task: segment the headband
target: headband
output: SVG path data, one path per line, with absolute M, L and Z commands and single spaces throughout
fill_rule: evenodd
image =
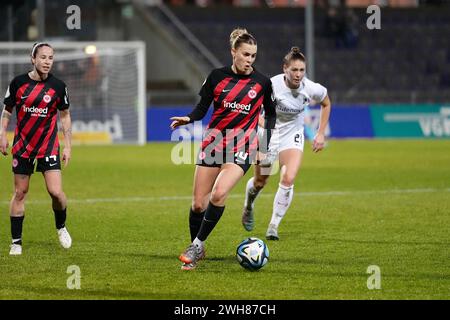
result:
M 43 42 L 40 42 L 36 43 L 33 47 L 31 54 L 32 57 L 34 57 L 34 54 L 37 48 L 44 45 L 49 46 L 47 43 Z

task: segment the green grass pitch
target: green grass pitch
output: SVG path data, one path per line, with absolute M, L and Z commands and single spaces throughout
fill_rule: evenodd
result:
M 252 175 L 250 170 L 233 191 L 227 202 L 225 213 L 206 243 L 207 257 L 194 272 L 182 272 L 177 257 L 189 243 L 188 220 L 194 165 L 173 165 L 170 158 L 173 143 L 157 143 L 144 146 L 73 147 L 72 163 L 63 172 L 64 189 L 69 199 L 67 226 L 74 240 L 71 250 L 63 250 L 58 243 L 50 201 L 41 174 L 33 174 L 27 200 L 23 239 L 23 256 L 9 257 L 10 230 L 8 204 L 12 191 L 11 158 L 0 158 L 0 299 L 312 299 L 449 299 L 450 292 L 450 140 L 331 140 L 326 151 L 313 155 L 307 142 L 302 168 L 296 180 L 294 201 L 279 229 L 280 242 L 268 242 L 270 253 L 269 264 L 257 272 L 249 272 L 240 267 L 235 258 L 236 245 L 249 235 L 263 238 L 271 215 L 272 200 L 278 183 L 278 176 L 274 176 L 256 203 L 256 229 L 246 233 L 240 222 L 245 182 Z M 81 272 L 81 289 L 67 289 L 67 267 L 77 265 Z M 367 268 L 373 264 L 380 268 L 381 289 L 369 290 Z

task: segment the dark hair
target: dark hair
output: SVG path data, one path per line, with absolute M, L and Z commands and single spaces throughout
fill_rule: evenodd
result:
M 306 63 L 306 59 L 304 55 L 300 50 L 298 47 L 295 46 L 290 49 L 290 51 L 286 55 L 283 60 L 284 65 L 288 65 L 290 62 L 291 61 L 295 60 L 299 60 Z
M 36 58 L 37 53 L 38 49 L 45 46 L 49 47 L 53 49 L 52 46 L 45 42 L 36 42 L 38 43 L 34 43 L 32 48 L 31 55 L 34 58 Z
M 231 32 L 230 37 L 230 45 L 232 49 L 237 49 L 242 43 L 246 43 L 252 45 L 257 45 L 257 41 L 256 40 L 245 28 L 239 28 L 241 27 L 237 28 L 236 28 Z

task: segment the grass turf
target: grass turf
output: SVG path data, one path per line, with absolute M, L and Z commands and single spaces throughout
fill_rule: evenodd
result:
M 50 201 L 41 174 L 33 174 L 27 200 L 23 239 L 23 255 L 15 258 L 8 255 L 10 239 L 8 205 L 12 190 L 11 158 L 2 158 L 0 162 L 0 245 L 0 299 L 448 299 L 450 284 L 449 244 L 450 204 L 450 140 L 332 140 L 324 152 L 313 155 L 307 143 L 301 170 L 296 180 L 294 201 L 279 229 L 280 242 L 267 241 L 270 252 L 269 264 L 257 272 L 249 272 L 240 267 L 234 255 L 237 244 L 249 235 L 263 238 L 271 215 L 272 200 L 277 187 L 278 176 L 273 176 L 256 203 L 256 226 L 254 231 L 246 232 L 240 223 L 245 183 L 252 174 L 250 170 L 233 191 L 221 220 L 207 241 L 207 257 L 194 272 L 182 272 L 177 256 L 189 243 L 188 218 L 194 165 L 173 165 L 170 159 L 173 144 L 151 144 L 144 146 L 73 147 L 72 163 L 63 172 L 64 189 L 69 199 L 67 226 L 74 240 L 71 250 L 63 250 L 58 243 Z M 72 265 L 80 266 L 81 274 L 81 290 L 69 290 L 66 285 L 68 278 L 67 268 Z M 367 268 L 371 265 L 379 266 L 381 273 L 381 290 L 369 290 Z

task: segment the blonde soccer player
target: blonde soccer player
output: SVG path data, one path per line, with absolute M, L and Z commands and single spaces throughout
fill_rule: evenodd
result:
M 194 177 L 194 186 L 192 203 L 189 216 L 189 226 L 191 237 L 191 243 L 179 257 L 182 262 L 182 270 L 192 270 L 205 255 L 205 241 L 220 219 L 225 209 L 225 203 L 231 190 L 240 180 L 250 167 L 258 151 L 257 129 L 260 111 L 264 107 L 266 120 L 265 127 L 271 129 L 275 127 L 276 113 L 272 93 L 272 87 L 270 79 L 257 71 L 253 65 L 257 52 L 257 44 L 255 38 L 244 29 L 237 28 L 230 34 L 230 41 L 232 61 L 231 66 L 227 66 L 213 70 L 206 79 L 200 91 L 201 100 L 189 115 L 182 117 L 172 117 L 171 127 L 174 128 L 203 118 L 212 102 L 214 110 L 201 146 L 197 161 Z M 266 137 L 270 141 L 270 130 L 267 130 Z M 259 151 L 263 153 L 267 151 L 263 146 Z

